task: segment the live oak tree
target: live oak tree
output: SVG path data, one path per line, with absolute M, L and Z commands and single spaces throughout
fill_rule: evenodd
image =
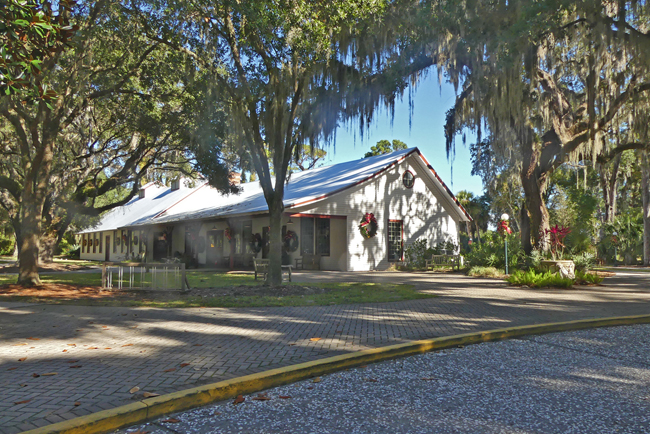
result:
M 393 152 L 395 151 L 407 149 L 408 147 L 405 143 L 397 139 L 393 139 L 392 143 L 389 141 L 384 139 L 377 142 L 376 145 L 372 146 L 370 151 L 365 154 L 364 158 L 381 155 Z
M 183 99 L 192 99 L 191 86 L 183 86 L 179 69 L 185 65 L 183 56 L 142 36 L 138 24 L 119 3 L 100 1 L 79 2 L 74 8 L 65 11 L 70 24 L 78 29 L 68 49 L 51 52 L 41 65 L 42 82 L 50 83 L 57 96 L 51 99 L 29 99 L 17 92 L 0 99 L 0 203 L 8 212 L 16 234 L 19 257 L 18 284 L 39 285 L 38 264 L 42 246 L 55 244 L 76 218 L 83 225 L 84 219 L 125 203 L 137 193 L 142 178 L 152 167 L 164 170 L 182 170 L 188 166 L 188 155 L 183 150 L 193 135 L 188 125 L 194 114 L 181 108 L 193 105 Z M 114 201 L 104 200 L 119 187 L 125 190 Z
M 271 3 L 264 1 L 199 1 L 192 2 L 168 2 L 141 6 L 141 21 L 148 24 L 147 36 L 153 41 L 173 47 L 195 61 L 198 69 L 211 72 L 215 87 L 228 118 L 229 132 L 222 138 L 242 147 L 249 154 L 269 208 L 270 226 L 270 268 L 268 283 L 276 285 L 281 283 L 283 197 L 289 166 L 293 157 L 310 147 L 321 148 L 330 142 L 340 121 L 356 116 L 366 119 L 374 106 L 368 99 L 376 98 L 360 91 L 364 84 L 372 84 L 372 76 L 377 74 L 378 56 L 373 57 L 375 64 L 368 61 L 368 53 L 381 51 L 372 49 L 373 41 L 365 42 L 359 36 L 371 25 L 382 25 L 379 19 L 386 7 L 386 2 L 377 0 L 336 0 L 328 2 L 292 1 Z
M 566 2 L 561 0 L 542 3 L 510 0 L 493 2 L 447 3 L 435 12 L 432 20 L 449 31 L 447 38 L 440 38 L 436 52 L 446 56 L 445 67 L 452 82 L 461 88 L 455 105 L 449 113 L 447 127 L 448 149 L 453 150 L 455 133 L 468 128 L 490 135 L 494 150 L 518 163 L 526 201 L 526 210 L 531 219 L 530 231 L 521 236 L 527 253 L 532 249 L 531 238 L 542 251 L 547 247 L 542 234 L 549 226 L 549 215 L 543 196 L 552 173 L 564 163 L 588 160 L 594 163 L 601 154 L 618 154 L 626 149 L 647 147 L 648 141 L 648 93 L 650 86 L 648 45 L 650 38 L 647 27 L 649 4 L 630 1 Z

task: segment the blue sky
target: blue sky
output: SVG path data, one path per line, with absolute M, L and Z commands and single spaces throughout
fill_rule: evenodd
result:
M 455 92 L 451 85 L 444 83 L 440 89 L 437 74 L 429 74 L 412 93 L 414 104 L 410 130 L 409 120 L 408 93 L 396 104 L 394 121 L 391 127 L 390 113 L 384 109 L 377 113 L 369 129 L 365 131 L 363 140 L 359 135 L 358 124 L 338 128 L 335 147 L 326 148 L 327 152 L 326 165 L 359 159 L 378 141 L 384 139 L 391 140 L 398 139 L 404 142 L 410 147 L 418 147 L 429 162 L 454 193 L 464 189 L 481 196 L 483 190 L 480 177 L 471 175 L 471 166 L 469 148 L 463 145 L 459 136 L 456 141 L 456 156 L 453 165 L 453 189 L 452 187 L 451 164 L 447 159 L 445 150 L 444 125 L 446 112 L 455 102 Z M 474 139 L 474 134 L 467 134 L 467 145 Z

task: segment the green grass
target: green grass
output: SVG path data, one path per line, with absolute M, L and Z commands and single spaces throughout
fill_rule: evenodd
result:
M 134 297 L 65 300 L 57 299 L 41 299 L 37 297 L 4 297 L 0 300 L 29 301 L 84 305 L 168 307 L 251 307 L 278 306 L 303 306 L 390 302 L 417 299 L 431 298 L 437 296 L 416 291 L 412 285 L 401 285 L 386 283 L 353 283 L 349 282 L 333 283 L 294 283 L 294 285 L 325 288 L 329 291 L 321 294 L 305 295 L 271 296 L 266 295 L 202 297 L 167 291 L 157 297 L 155 291 L 136 292 Z M 192 288 L 214 288 L 245 285 L 250 286 L 264 284 L 261 280 L 255 281 L 253 276 L 248 274 L 232 274 L 198 271 L 192 271 L 187 273 L 189 283 Z M 99 286 L 101 279 L 101 273 L 71 273 L 43 274 L 40 279 L 45 283 L 54 283 Z M 16 276 L 0 276 L 0 284 L 15 283 Z

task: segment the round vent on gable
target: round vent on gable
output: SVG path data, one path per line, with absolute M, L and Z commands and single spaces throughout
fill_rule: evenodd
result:
M 413 187 L 415 178 L 413 174 L 408 170 L 406 170 L 403 175 L 402 179 L 404 187 L 409 188 L 409 189 Z

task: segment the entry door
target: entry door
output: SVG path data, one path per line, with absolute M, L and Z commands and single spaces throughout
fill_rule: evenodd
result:
M 224 230 L 219 230 L 217 231 L 208 231 L 207 234 L 206 261 L 206 265 L 209 266 L 220 264 L 222 260 L 223 254 L 223 248 Z
M 265 226 L 262 231 L 262 245 L 263 243 L 262 252 L 262 258 L 266 259 L 268 256 L 270 248 L 269 245 L 269 227 Z
M 111 238 L 110 236 L 106 236 L 105 241 L 106 241 L 105 246 L 105 261 L 108 262 L 110 261 L 110 242 Z

